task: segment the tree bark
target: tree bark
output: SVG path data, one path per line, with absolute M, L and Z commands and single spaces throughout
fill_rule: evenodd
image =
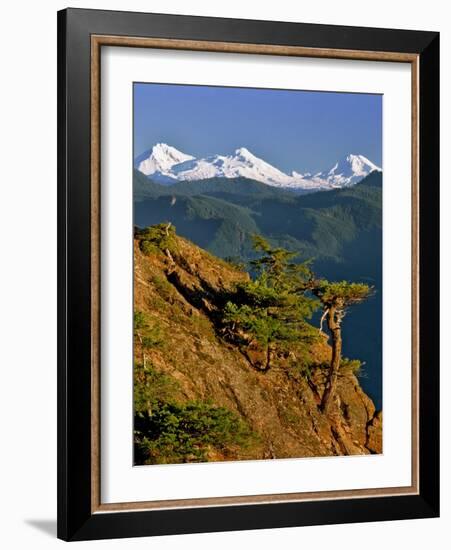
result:
M 143 368 L 146 369 L 146 360 L 145 349 L 144 345 L 143 340 L 139 331 L 136 331 L 137 336 L 141 346 L 142 358 Z
M 329 309 L 327 308 L 326 308 L 323 313 L 320 320 L 320 325 L 319 332 L 322 333 L 323 323 L 328 313 Z
M 271 366 L 272 353 L 272 349 L 270 344 L 268 344 L 266 350 L 266 363 L 264 371 L 266 371 L 265 372 L 269 370 Z
M 325 390 L 322 397 L 321 408 L 323 412 L 327 414 L 329 412 L 336 390 L 341 359 L 342 346 L 341 327 L 340 321 L 336 318 L 338 311 L 334 308 L 330 308 L 328 314 L 328 327 L 331 333 L 332 339 L 332 357 L 329 371 L 329 375 Z

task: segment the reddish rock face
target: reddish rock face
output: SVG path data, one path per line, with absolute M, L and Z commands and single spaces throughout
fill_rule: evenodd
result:
M 368 438 L 366 445 L 367 447 L 372 453 L 379 454 L 383 452 L 382 437 L 382 411 L 377 412 L 369 423 L 367 428 Z
M 225 407 L 241 417 L 257 436 L 247 447 L 232 447 L 210 451 L 209 460 L 267 459 L 276 458 L 371 454 L 382 452 L 382 412 L 376 412 L 373 402 L 363 391 L 355 375 L 351 372 L 340 373 L 335 403 L 329 415 L 323 414 L 319 407 L 326 380 L 327 366 L 331 352 L 325 337 L 310 344 L 295 345 L 282 355 L 272 358 L 270 370 L 264 371 L 265 353 L 256 345 L 250 345 L 244 350 L 224 339 L 214 322 L 226 294 L 239 282 L 248 280 L 248 275 L 202 250 L 183 238 L 174 236 L 176 246 L 168 254 L 157 250 L 144 254 L 135 240 L 134 303 L 135 311 L 144 312 L 152 326 L 158 327 L 163 344 L 147 351 L 147 360 L 154 368 L 172 378 L 177 384 L 176 399 L 182 402 L 189 400 L 209 400 L 219 406 Z M 135 342 L 136 361 L 140 361 L 141 352 L 139 342 Z

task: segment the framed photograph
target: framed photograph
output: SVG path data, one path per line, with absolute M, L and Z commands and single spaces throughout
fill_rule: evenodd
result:
M 70 9 L 58 13 L 59 127 L 59 206 L 58 537 L 77 540 L 432 517 L 439 515 L 438 201 L 439 197 L 439 34 L 431 32 Z

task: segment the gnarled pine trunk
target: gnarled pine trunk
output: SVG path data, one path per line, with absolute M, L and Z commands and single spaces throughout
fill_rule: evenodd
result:
M 321 408 L 326 415 L 329 412 L 336 390 L 341 359 L 342 346 L 341 325 L 339 318 L 337 320 L 337 310 L 333 307 L 329 309 L 327 317 L 328 327 L 331 333 L 332 341 L 332 357 L 329 371 L 329 375 L 325 390 L 322 397 Z

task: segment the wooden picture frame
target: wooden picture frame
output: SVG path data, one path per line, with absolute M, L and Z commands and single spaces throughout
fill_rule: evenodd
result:
M 59 295 L 58 354 L 58 537 L 67 540 L 79 540 L 354 522 L 433 517 L 439 514 L 439 391 L 438 298 L 439 102 L 439 34 L 429 32 L 228 19 L 75 9 L 58 12 L 58 291 Z M 102 504 L 100 500 L 100 391 L 99 387 L 100 365 L 100 123 L 100 51 L 103 46 L 131 47 L 341 59 L 402 62 L 411 64 L 412 70 L 412 353 L 412 443 L 412 483 L 410 487 L 251 496 L 238 496 L 157 502 Z

